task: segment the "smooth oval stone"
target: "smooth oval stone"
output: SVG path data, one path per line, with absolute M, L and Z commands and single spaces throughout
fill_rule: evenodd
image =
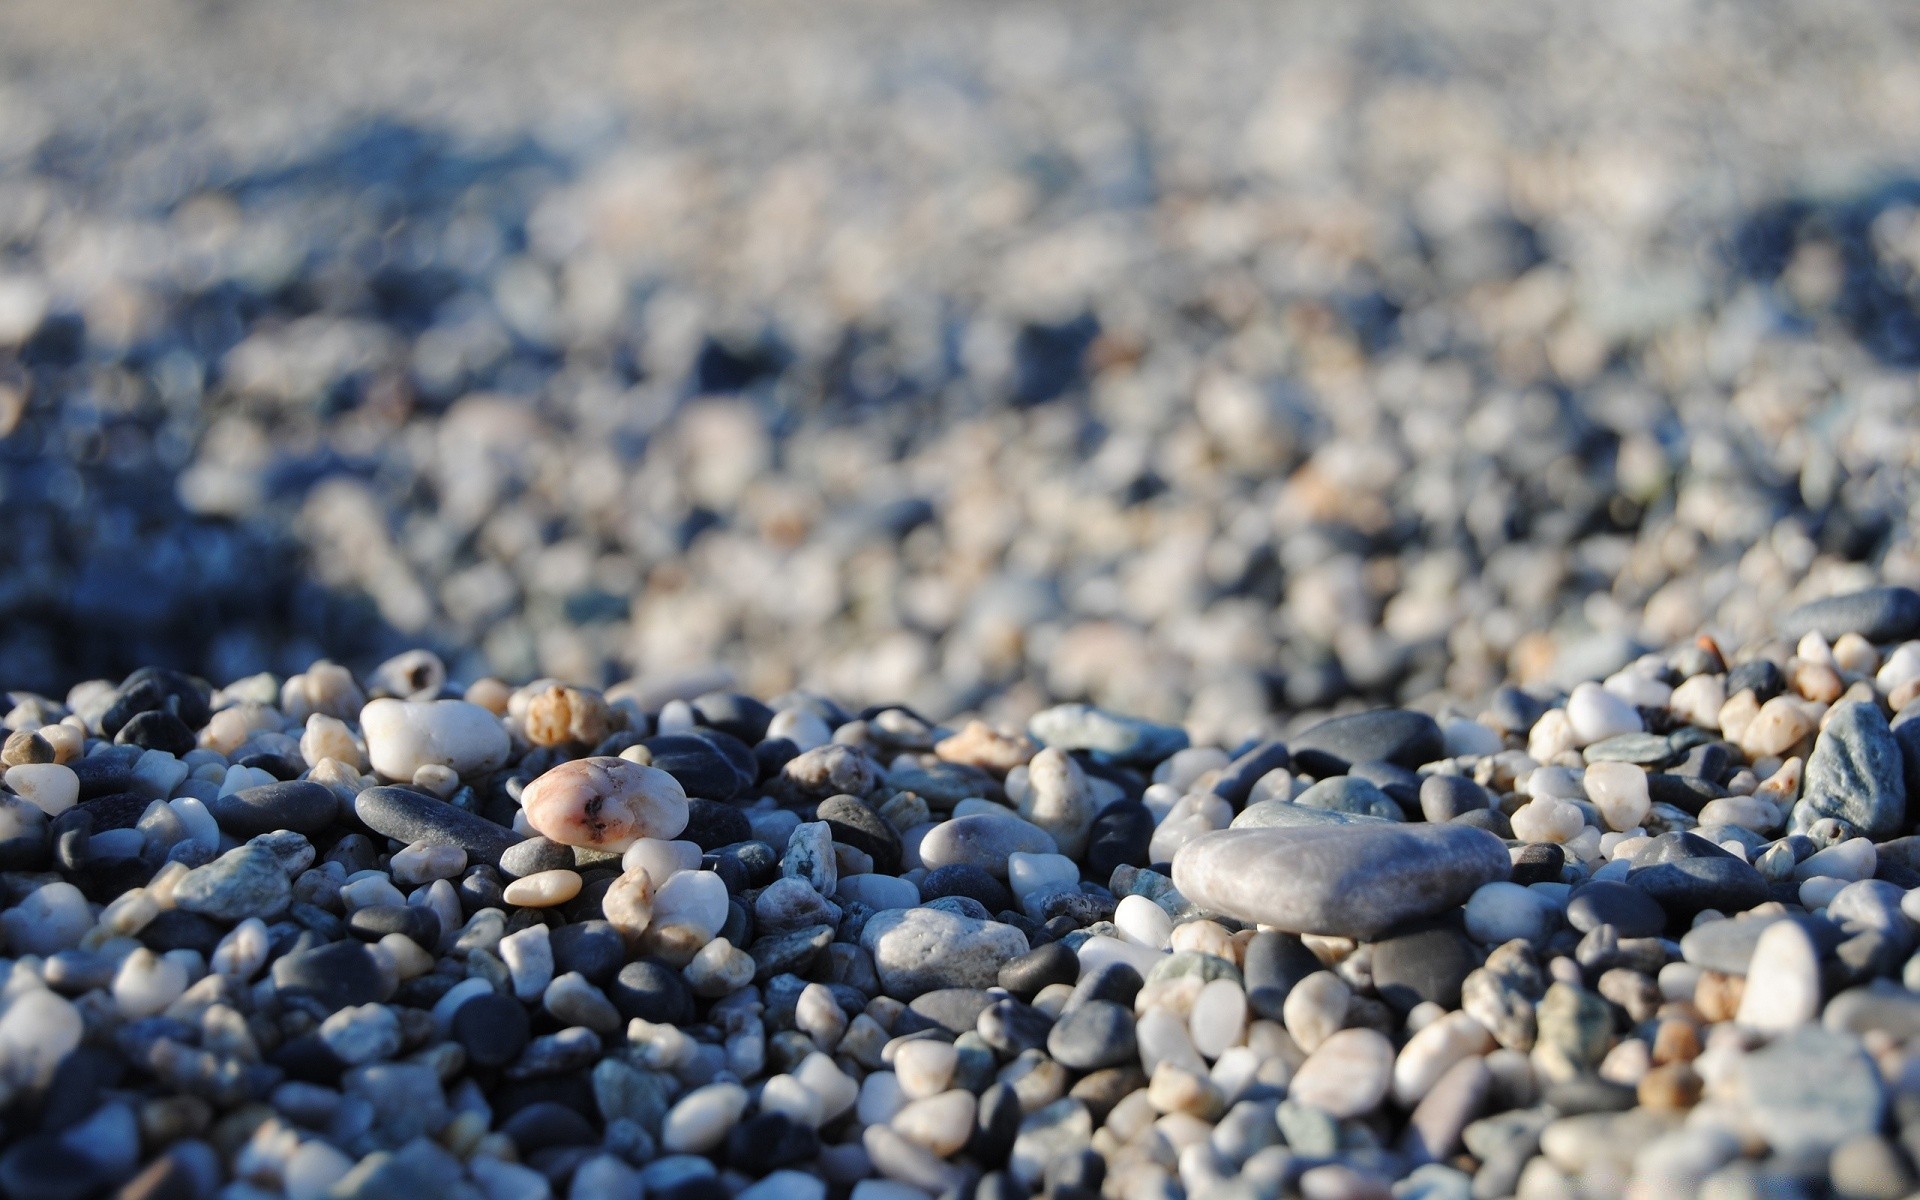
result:
M 1009 856 L 1014 853 L 1052 854 L 1057 852 L 1056 842 L 1044 830 L 1012 814 L 978 813 L 942 822 L 927 833 L 920 846 L 920 856 L 924 865 L 931 869 L 954 864 L 969 864 L 981 867 L 1002 880 L 1007 876 Z
M 289 782 L 278 782 L 239 790 L 208 802 L 207 807 L 220 827 L 241 840 L 281 829 L 314 834 L 328 828 L 337 817 L 339 803 L 331 789 L 313 781 L 297 780 Z
M 1486 832 L 1459 825 L 1403 825 L 1369 823 L 1349 826 L 1232 829 L 1201 835 L 1179 850 L 1173 865 L 1175 886 L 1188 900 L 1205 909 L 1290 932 L 1371 938 L 1401 923 L 1429 916 L 1461 904 L 1482 884 L 1508 879 L 1511 862 L 1503 842 Z
M 873 859 L 875 873 L 896 875 L 901 867 L 901 844 L 898 832 L 870 806 L 852 795 L 832 795 L 818 803 L 815 819 L 828 823 L 835 841 L 866 853 Z
M 1657 937 L 1666 927 L 1666 913 L 1644 890 L 1612 880 L 1599 880 L 1582 885 L 1571 894 L 1567 909 L 1568 923 L 1582 933 L 1588 933 L 1603 924 L 1612 926 L 1621 938 Z
M 713 741 L 690 734 L 670 734 L 647 739 L 641 743 L 652 755 L 652 765 L 677 780 L 687 796 L 720 801 L 730 800 L 754 782 Z M 752 775 L 757 778 L 757 766 Z
M 1296 935 L 1267 930 L 1256 933 L 1246 946 L 1243 968 L 1244 982 L 1250 1006 L 1260 1017 L 1280 1021 L 1286 998 L 1299 981 L 1324 968 Z
M 1403 811 L 1399 804 L 1372 782 L 1357 775 L 1346 775 L 1322 780 L 1312 785 L 1294 799 L 1293 803 L 1301 808 L 1322 809 L 1392 822 L 1403 820 Z
M 1390 822 L 1381 817 L 1320 807 L 1311 807 L 1285 800 L 1273 799 L 1250 805 L 1233 819 L 1228 828 L 1236 829 L 1315 827 L 1344 827 L 1359 824 L 1385 824 Z
M 1708 907 L 1729 914 L 1740 912 L 1766 901 L 1770 894 L 1765 881 L 1752 866 L 1705 839 L 1687 832 L 1671 832 L 1657 836 L 1633 855 L 1626 882 L 1645 891 L 1665 910 L 1671 920 L 1687 920 Z
M 530 1039 L 530 1021 L 524 1006 L 512 997 L 497 993 L 488 993 L 465 1000 L 453 1013 L 451 1029 L 454 1039 L 462 1045 L 473 1062 L 484 1067 L 497 1067 L 513 1061 L 526 1047 Z
M 1453 775 L 1428 775 L 1419 784 L 1418 800 L 1421 813 L 1427 821 L 1437 824 L 1448 822 L 1465 813 L 1489 810 L 1497 804 L 1498 798 L 1490 790 L 1469 778 Z
M 362 1005 L 380 1000 L 387 981 L 381 966 L 362 942 L 340 941 L 285 955 L 272 963 L 271 978 L 276 992 L 282 996 L 301 997 L 312 1001 L 329 1013 L 345 1007 Z
M 1059 942 L 1048 942 L 1004 963 L 997 973 L 997 984 L 1021 999 L 1030 999 L 1047 986 L 1057 983 L 1071 986 L 1078 980 L 1080 969 L 1079 959 L 1072 949 Z
M 410 781 L 423 765 L 447 766 L 463 777 L 490 771 L 505 763 L 511 752 L 511 741 L 498 716 L 480 706 L 463 700 L 408 701 L 386 698 L 369 701 L 359 714 L 372 767 L 385 778 Z
M 137 746 L 144 749 L 160 750 L 180 758 L 195 749 L 196 742 L 193 731 L 178 717 L 166 711 L 152 710 L 135 715 L 114 737 L 115 744 Z
M 1354 763 L 1378 760 L 1414 768 L 1445 756 L 1444 736 L 1432 716 L 1405 709 L 1382 709 L 1330 718 L 1312 726 L 1290 739 L 1292 761 L 1301 769 L 1317 777 L 1344 774 Z
M 984 868 L 968 863 L 957 863 L 936 868 L 928 872 L 920 883 L 921 898 L 925 901 L 951 896 L 962 896 L 975 900 L 990 914 L 1013 908 L 1015 904 L 1014 896 L 1005 883 Z
M 514 879 L 550 870 L 571 869 L 576 861 L 572 848 L 542 835 L 535 835 L 512 845 L 502 852 L 498 865 L 502 873 Z
M 756 698 L 738 693 L 716 691 L 699 696 L 691 704 L 703 724 L 726 733 L 748 745 L 755 745 L 763 739 L 774 716 L 774 710 Z
M 1371 963 L 1374 987 L 1381 997 L 1403 1014 L 1422 1002 L 1433 1002 L 1451 1010 L 1459 1006 L 1464 979 L 1481 964 L 1481 955 L 1459 929 L 1444 920 L 1397 930 L 1373 944 Z
M 1095 1070 L 1131 1060 L 1137 1054 L 1133 1014 L 1125 1007 L 1110 1000 L 1091 1000 L 1069 1010 L 1054 1024 L 1046 1042 L 1048 1052 L 1055 1061 L 1076 1070 Z
M 663 770 L 614 757 L 590 757 L 561 763 L 527 784 L 520 801 L 530 827 L 558 844 L 619 853 L 643 837 L 667 841 L 679 836 L 690 820 L 687 794 L 674 776 Z
M 618 974 L 607 993 L 624 1018 L 639 1018 L 655 1024 L 681 1024 L 691 1020 L 694 1012 L 693 997 L 680 973 L 660 962 L 650 959 L 641 959 L 627 964 Z
M 518 834 L 473 813 L 409 788 L 378 786 L 364 790 L 354 800 L 354 811 L 361 821 L 374 831 L 404 843 L 425 842 L 429 844 L 458 846 L 466 851 L 471 861 L 497 865 L 502 852 L 522 839 Z
M 1797 638 L 1814 631 L 1831 641 L 1847 633 L 1856 633 L 1873 642 L 1905 641 L 1920 634 L 1920 592 L 1901 586 L 1883 586 L 1807 602 L 1783 614 L 1776 623 L 1779 633 L 1790 638 Z

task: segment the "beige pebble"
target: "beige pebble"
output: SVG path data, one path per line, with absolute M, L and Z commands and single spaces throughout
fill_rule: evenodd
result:
M 358 766 L 364 764 L 364 758 L 352 731 L 344 721 L 321 712 L 314 712 L 307 717 L 299 745 L 302 757 L 309 767 L 317 767 L 322 760 L 331 759 Z
M 514 881 L 505 888 L 503 897 L 507 904 L 522 907 L 549 907 L 565 903 L 579 894 L 583 882 L 580 875 L 572 870 L 556 869 L 536 873 Z
M 618 717 L 598 692 L 556 684 L 546 688 L 528 703 L 523 720 L 524 730 L 529 741 L 538 746 L 553 746 L 574 743 L 596 746 L 621 726 Z
M 1785 755 L 1816 730 L 1817 720 L 1799 700 L 1785 696 L 1777 696 L 1763 704 L 1746 728 L 1738 744 L 1750 758 Z
M 1393 1046 L 1383 1035 L 1369 1028 L 1344 1029 L 1330 1036 L 1296 1071 L 1288 1092 L 1291 1098 L 1344 1119 L 1364 1115 L 1380 1105 L 1390 1086 L 1395 1057 Z

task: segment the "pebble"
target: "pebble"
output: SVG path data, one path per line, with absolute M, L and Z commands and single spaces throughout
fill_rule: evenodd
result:
M 338 802 L 331 790 L 321 784 L 302 779 L 251 787 L 217 797 L 207 805 L 221 828 L 239 838 L 248 838 L 282 829 L 305 833 L 319 833 L 332 825 L 337 817 Z
M 1595 683 L 1583 682 L 1574 687 L 1567 700 L 1565 710 L 1577 746 L 1585 746 L 1618 736 L 1643 732 L 1644 726 L 1639 714 L 1630 703 Z
M 1901 750 L 1877 705 L 1870 703 L 1841 703 L 1832 709 L 1806 762 L 1801 800 L 1794 813 L 1795 828 L 1802 828 L 1823 817 L 1838 818 L 1869 839 L 1886 840 L 1899 835 L 1905 826 L 1907 801 Z
M 1362 1116 L 1375 1110 L 1388 1095 L 1395 1057 L 1392 1044 L 1374 1029 L 1354 1028 L 1336 1031 L 1307 1056 L 1289 1084 L 1289 1097 L 1296 1102 L 1316 1108 L 1340 1119 Z
M 50 761 L 46 762 L 27 762 L 9 766 L 0 778 L 9 789 L 49 816 L 57 816 L 73 807 L 80 798 L 80 780 L 71 767 Z
M 675 777 L 663 770 L 611 757 L 591 757 L 558 764 L 528 784 L 521 797 L 521 807 L 531 828 L 559 844 L 613 852 L 624 851 L 642 838 L 672 840 L 687 828 L 689 813 L 686 793 Z
M 540 908 L 552 907 L 568 902 L 580 893 L 583 881 L 580 875 L 573 870 L 557 869 L 538 872 L 512 881 L 504 889 L 503 898 L 507 904 L 523 907 Z
M 272 918 L 284 912 L 292 901 L 292 887 L 285 870 L 271 849 L 256 841 L 226 853 L 207 865 L 190 870 L 173 888 L 174 903 L 187 912 L 197 913 L 227 924 L 236 924 L 249 917 Z
M 1381 709 L 1328 719 L 1304 729 L 1289 739 L 1292 760 L 1309 773 L 1325 776 L 1345 773 L 1356 763 L 1379 761 L 1415 768 L 1445 756 L 1445 742 L 1438 725 L 1428 715 L 1404 709 Z
M 1506 878 L 1511 868 L 1505 848 L 1489 833 L 1461 826 L 1364 826 L 1228 830 L 1201 836 L 1183 847 L 1174 861 L 1173 879 L 1183 896 L 1205 908 L 1291 932 L 1363 938 L 1459 904 L 1482 884 Z
M 993 921 L 980 920 L 927 908 L 882 911 L 869 918 L 861 935 L 861 944 L 872 955 L 879 979 L 888 994 L 904 999 L 938 988 L 993 986 L 1003 965 L 1029 951 L 1028 939 L 1019 929 Z
M 976 866 L 1003 880 L 1007 877 L 1009 857 L 1014 853 L 1055 854 L 1059 846 L 1046 831 L 1019 817 L 1009 814 L 980 813 L 955 818 L 936 825 L 921 842 L 919 852 L 921 862 L 930 869 L 953 865 Z
M 1798 638 L 1807 633 L 1817 633 L 1830 641 L 1849 633 L 1859 635 L 1873 642 L 1900 642 L 1920 636 L 1920 593 L 1908 587 L 1882 586 L 1828 597 L 1803 604 L 1782 614 L 1777 624 L 1778 631 L 1784 636 Z
M 481 706 L 460 700 L 408 701 L 376 698 L 359 711 L 359 720 L 366 739 L 369 760 L 374 770 L 387 779 L 411 781 L 422 766 L 435 765 L 448 767 L 465 779 L 504 765 L 512 749 L 509 737 L 497 717 Z

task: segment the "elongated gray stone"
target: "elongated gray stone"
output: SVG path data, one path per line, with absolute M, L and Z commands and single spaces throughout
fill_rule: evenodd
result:
M 1290 932 L 1371 938 L 1402 922 L 1434 914 L 1461 904 L 1481 885 L 1509 878 L 1511 861 L 1503 842 L 1487 832 L 1469 827 L 1362 823 L 1344 826 L 1230 829 L 1196 837 L 1176 854 L 1173 865 L 1175 885 L 1190 901 L 1212 911 Z

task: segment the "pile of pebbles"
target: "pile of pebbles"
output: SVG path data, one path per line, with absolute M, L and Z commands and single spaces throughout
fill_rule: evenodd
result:
M 1916 204 L 1880 181 L 1920 160 L 1911 13 L 1861 2 L 1745 9 L 1677 2 L 1621 19 L 1615 6 L 1412 3 L 1366 18 L 1304 2 L 1002 10 L 955 2 L 838 5 L 833 19 L 766 0 L 661 7 L 581 0 L 528 21 L 512 4 L 281 4 L 246 21 L 207 21 L 197 0 L 154 0 L 136 19 L 108 0 L 18 0 L 0 14 L 0 548 L 0 679 L 49 691 L 151 662 L 229 679 L 332 657 L 364 672 L 403 647 L 436 646 L 461 678 L 666 679 L 721 663 L 736 690 L 896 697 L 937 721 L 975 711 L 1020 724 L 1057 700 L 1085 700 L 1234 743 L 1271 713 L 1483 696 L 1505 680 L 1569 687 L 1703 628 L 1743 645 L 1800 599 L 1920 576 L 1913 526 Z
M 1322 720 L 1279 740 L 1206 745 L 1184 729 L 1078 703 L 1044 708 L 1023 726 L 933 723 L 897 704 L 851 712 L 818 695 L 714 692 L 660 700 L 549 681 L 455 683 L 433 653 L 409 652 L 362 678 L 330 662 L 220 687 L 164 668 L 8 700 L 0 820 L 0 1192 L 11 1200 L 461 1197 L 800 1200 L 1280 1198 L 1901 1197 L 1920 1187 L 1920 836 L 1920 593 L 1884 586 L 1787 612 L 1774 637 L 1735 651 L 1704 635 L 1563 692 L 1502 687 L 1482 711 L 1379 709 Z

